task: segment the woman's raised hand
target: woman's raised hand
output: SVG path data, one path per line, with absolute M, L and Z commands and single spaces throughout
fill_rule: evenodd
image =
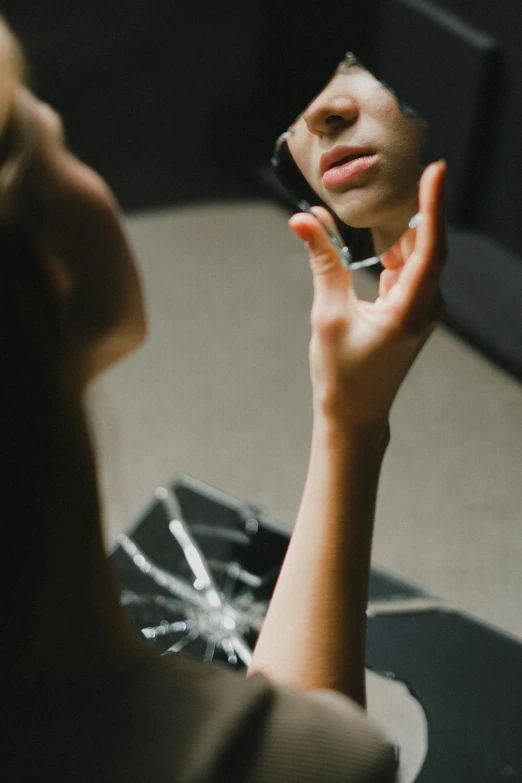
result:
M 422 175 L 419 192 L 419 211 L 423 219 L 416 229 L 410 229 L 385 256 L 379 286 L 379 298 L 373 303 L 359 300 L 353 287 L 351 271 L 342 266 L 339 256 L 317 219 L 308 213 L 298 213 L 290 219 L 289 224 L 296 234 L 308 244 L 314 287 L 314 296 L 311 316 L 312 336 L 310 347 L 310 364 L 315 412 L 348 427 L 362 428 L 387 423 L 390 409 L 396 394 L 410 367 L 441 316 L 442 304 L 439 283 L 446 256 L 444 193 L 446 165 L 443 160 L 428 166 Z M 328 211 L 317 206 L 313 212 L 334 229 L 333 221 Z

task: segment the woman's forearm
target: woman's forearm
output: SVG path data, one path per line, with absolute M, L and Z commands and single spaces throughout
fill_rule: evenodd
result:
M 343 692 L 365 706 L 365 674 L 366 610 L 373 527 L 378 481 L 382 461 L 389 438 L 388 424 L 354 432 L 319 414 L 314 421 L 309 468 L 300 509 L 282 570 L 256 647 L 248 674 L 260 671 L 273 681 L 306 689 L 328 688 Z
M 332 215 L 321 206 L 292 216 L 289 222 L 295 233 L 308 247 L 314 290 L 310 322 L 312 329 L 309 354 L 315 416 L 309 469 L 300 511 L 276 588 L 248 672 L 260 671 L 273 680 L 306 689 L 328 688 L 340 691 L 365 704 L 365 674 L 366 610 L 375 506 L 381 464 L 389 438 L 388 418 L 393 401 L 408 371 L 435 326 L 441 312 L 440 278 L 447 252 L 444 201 L 446 165 L 441 161 L 429 165 L 422 174 L 419 190 L 420 224 L 392 248 L 391 258 L 384 258 L 378 298 L 373 304 L 359 299 L 354 289 L 351 271 L 344 267 L 323 226 L 336 230 Z

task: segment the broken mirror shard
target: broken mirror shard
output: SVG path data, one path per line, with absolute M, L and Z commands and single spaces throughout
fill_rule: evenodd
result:
M 377 265 L 406 232 L 418 226 L 418 185 L 423 168 L 422 152 L 427 125 L 411 107 L 402 103 L 390 87 L 375 77 L 352 53 L 348 52 L 325 87 L 308 105 L 290 126 L 276 140 L 272 162 L 276 174 L 299 211 L 310 212 L 314 206 L 326 207 L 332 215 L 334 228 L 321 221 L 344 266 L 353 269 Z
M 132 531 L 120 535 L 110 557 L 120 584 L 121 603 L 147 644 L 161 654 L 172 653 L 186 655 L 203 663 L 222 661 L 235 669 L 244 671 L 248 667 L 287 549 L 290 531 L 250 504 L 235 499 L 191 477 L 183 476 L 175 481 L 171 488 L 161 487 L 155 491 L 155 500 Z M 370 582 L 370 595 L 373 602 L 412 600 L 419 596 L 418 589 L 373 572 Z M 375 717 L 385 717 L 378 702 Z
M 218 660 L 240 669 L 248 667 L 288 543 L 288 535 L 272 529 L 253 515 L 256 510 L 239 503 L 236 509 L 202 504 L 201 498 L 195 503 L 190 484 L 171 488 L 161 487 L 155 491 L 156 501 L 144 521 L 128 534 L 122 533 L 116 538 L 117 547 L 111 557 L 117 560 L 116 569 L 121 585 L 121 602 L 127 613 L 149 646 L 162 653 L 182 653 L 205 663 Z
M 160 653 L 179 652 L 202 662 L 221 661 L 241 670 L 247 667 L 287 550 L 290 533 L 288 528 L 267 516 L 250 503 L 239 500 L 190 476 L 181 475 L 168 487 L 159 487 L 152 502 L 132 530 L 118 536 L 110 558 L 119 584 L 122 604 L 133 623 L 148 645 Z M 370 580 L 370 617 L 373 605 L 422 597 L 417 589 L 372 569 Z

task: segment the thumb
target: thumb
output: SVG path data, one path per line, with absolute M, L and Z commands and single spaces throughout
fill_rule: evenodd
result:
M 337 229 L 330 213 L 322 207 L 313 207 L 313 214 L 306 212 L 295 214 L 289 221 L 289 225 L 297 236 L 306 243 L 308 248 L 310 265 L 314 278 L 314 284 L 318 283 L 323 286 L 346 287 L 351 285 L 351 272 L 343 266 L 340 256 L 324 228 L 325 224 L 331 232 L 337 234 Z
M 313 213 L 299 213 L 290 218 L 289 225 L 299 238 L 307 243 L 309 254 L 309 261 L 313 276 L 314 293 L 311 320 L 314 330 L 340 319 L 346 318 L 350 301 L 355 297 L 351 271 L 342 265 L 340 256 L 330 240 L 322 225 L 323 221 L 332 226 L 333 220 L 326 209 L 317 207 Z M 330 229 L 335 231 L 335 225 Z

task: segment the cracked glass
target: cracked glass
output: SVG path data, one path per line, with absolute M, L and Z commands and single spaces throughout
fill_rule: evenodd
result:
M 112 556 L 121 585 L 121 603 L 148 645 L 163 654 L 180 652 L 205 663 L 220 659 L 235 668 L 248 668 L 289 539 L 260 521 L 255 509 L 239 504 L 231 508 L 199 498 L 186 486 L 158 488 L 155 493 L 156 500 L 143 521 L 132 532 L 119 534 Z

